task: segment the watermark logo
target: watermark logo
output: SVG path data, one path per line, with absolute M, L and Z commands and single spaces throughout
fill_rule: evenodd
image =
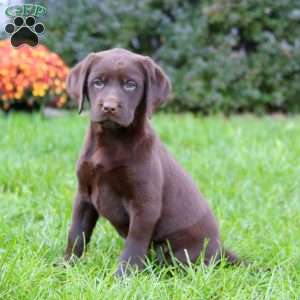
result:
M 36 4 L 26 4 L 22 5 L 17 5 L 8 7 L 5 11 L 6 16 L 13 18 L 13 22 L 5 25 L 5 31 L 10 35 L 11 45 L 14 47 L 18 47 L 22 45 L 26 44 L 32 47 L 38 45 L 39 41 L 39 35 L 45 31 L 45 27 L 43 23 L 37 21 L 38 18 L 46 14 L 47 10 L 44 6 Z

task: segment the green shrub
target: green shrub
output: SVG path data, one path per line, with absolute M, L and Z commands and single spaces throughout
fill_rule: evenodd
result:
M 139 53 L 150 55 L 162 65 L 172 79 L 173 87 L 173 103 L 167 107 L 176 110 L 185 110 L 209 112 L 214 111 L 234 112 L 247 111 L 263 112 L 268 111 L 300 111 L 300 2 L 296 0 L 264 0 L 224 1 L 135 0 L 116 1 L 112 0 L 101 1 L 91 0 L 67 0 L 60 2 L 52 0 L 48 2 L 47 36 L 46 41 L 51 48 L 62 55 L 71 66 L 90 52 L 116 47 L 124 47 Z

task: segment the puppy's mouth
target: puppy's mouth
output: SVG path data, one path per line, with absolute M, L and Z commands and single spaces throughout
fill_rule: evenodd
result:
M 103 120 L 96 122 L 99 123 L 103 128 L 112 129 L 117 129 L 123 127 L 120 124 L 115 121 L 114 121 L 110 119 L 107 119 Z
M 91 115 L 91 121 L 100 125 L 104 128 L 111 129 L 115 129 L 124 127 L 128 127 L 131 123 L 132 122 L 129 118 L 125 118 L 120 116 L 110 115 L 101 115 L 95 116 Z
M 118 118 L 111 116 L 105 116 L 107 117 L 94 118 L 90 119 L 93 120 L 91 121 L 101 125 L 103 128 L 114 129 L 125 127 L 128 127 L 131 123 L 130 121 L 124 118 Z

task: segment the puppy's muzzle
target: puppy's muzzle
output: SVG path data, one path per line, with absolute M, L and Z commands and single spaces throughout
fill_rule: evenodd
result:
M 100 103 L 100 108 L 102 113 L 107 114 L 114 114 L 118 111 L 119 107 L 117 103 L 109 102 L 102 102 L 104 103 Z

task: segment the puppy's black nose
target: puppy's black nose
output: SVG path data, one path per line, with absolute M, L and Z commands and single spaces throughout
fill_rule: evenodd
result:
M 113 102 L 105 102 L 100 104 L 101 110 L 105 113 L 116 113 L 118 108 L 119 107 L 117 103 Z

